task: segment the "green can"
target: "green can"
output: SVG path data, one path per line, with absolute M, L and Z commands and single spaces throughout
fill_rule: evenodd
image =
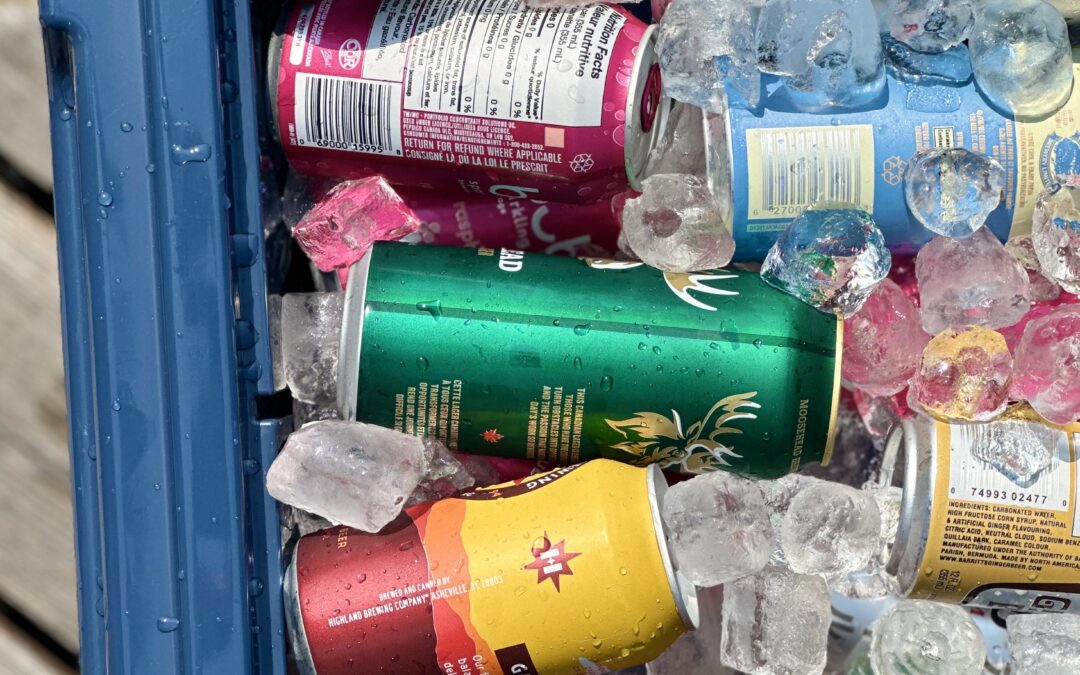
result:
M 350 271 L 339 359 L 338 398 L 344 416 L 418 435 L 435 437 L 458 451 L 569 464 L 602 457 L 689 473 L 723 470 L 759 477 L 778 477 L 812 461 L 829 462 L 839 395 L 842 324 L 835 316 L 824 314 L 764 284 L 756 274 L 728 269 L 688 274 L 665 273 L 640 263 L 529 254 L 506 249 L 473 249 L 379 243 Z

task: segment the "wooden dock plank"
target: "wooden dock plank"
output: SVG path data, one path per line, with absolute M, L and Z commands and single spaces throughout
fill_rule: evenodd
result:
M 48 191 L 52 189 L 52 175 L 46 81 L 41 31 L 36 0 L 0 0 L 0 103 L 0 155 L 40 187 Z
M 75 592 L 75 572 L 59 310 L 59 295 L 54 227 L 47 215 L 0 183 L 0 283 L 0 307 L 7 314 L 0 329 L 0 449 L 0 585 L 0 596 L 70 651 L 79 651 Z
M 75 670 L 58 660 L 29 639 L 17 628 L 0 615 L 0 667 L 0 675 L 75 675 Z

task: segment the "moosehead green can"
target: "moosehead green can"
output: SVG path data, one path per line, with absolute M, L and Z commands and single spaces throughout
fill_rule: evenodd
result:
M 434 437 L 460 451 L 569 464 L 600 457 L 694 473 L 720 469 L 760 477 L 778 477 L 812 461 L 829 462 L 838 402 L 842 323 L 766 285 L 754 274 L 729 269 L 687 274 L 665 273 L 639 263 L 526 254 L 508 249 L 466 249 L 379 243 L 350 271 L 339 360 L 338 399 L 344 416 L 418 435 Z

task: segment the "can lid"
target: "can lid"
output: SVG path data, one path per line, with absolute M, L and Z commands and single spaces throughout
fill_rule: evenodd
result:
M 672 558 L 667 540 L 667 531 L 660 513 L 664 495 L 668 487 L 662 472 L 656 464 L 646 466 L 648 491 L 657 541 L 667 576 L 668 582 L 680 616 L 687 628 L 693 630 L 699 626 L 699 611 L 697 590 L 693 583 L 678 570 Z
M 666 126 L 671 100 L 663 94 L 659 65 L 656 61 L 656 25 L 647 28 L 642 36 L 631 75 L 631 89 L 628 93 L 625 114 L 624 155 L 626 175 L 631 188 L 640 191 L 650 153 L 661 139 Z
M 368 276 L 371 259 L 370 249 L 360 260 L 351 266 L 348 277 L 342 323 L 340 334 L 337 380 L 337 400 L 339 412 L 345 420 L 355 419 L 358 393 L 360 355 Z

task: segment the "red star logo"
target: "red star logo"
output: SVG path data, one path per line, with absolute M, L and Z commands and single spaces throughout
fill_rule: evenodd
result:
M 501 440 L 504 437 L 500 434 L 499 434 L 496 428 L 492 428 L 483 432 L 482 437 L 484 441 L 494 444 Z
M 551 580 L 557 591 L 560 591 L 560 575 L 574 575 L 568 564 L 571 559 L 578 557 L 582 553 L 565 552 L 565 540 L 552 545 L 546 531 L 539 546 L 534 546 L 531 550 L 534 560 L 524 565 L 524 568 L 536 570 L 538 574 L 537 584 L 541 584 L 546 578 Z

